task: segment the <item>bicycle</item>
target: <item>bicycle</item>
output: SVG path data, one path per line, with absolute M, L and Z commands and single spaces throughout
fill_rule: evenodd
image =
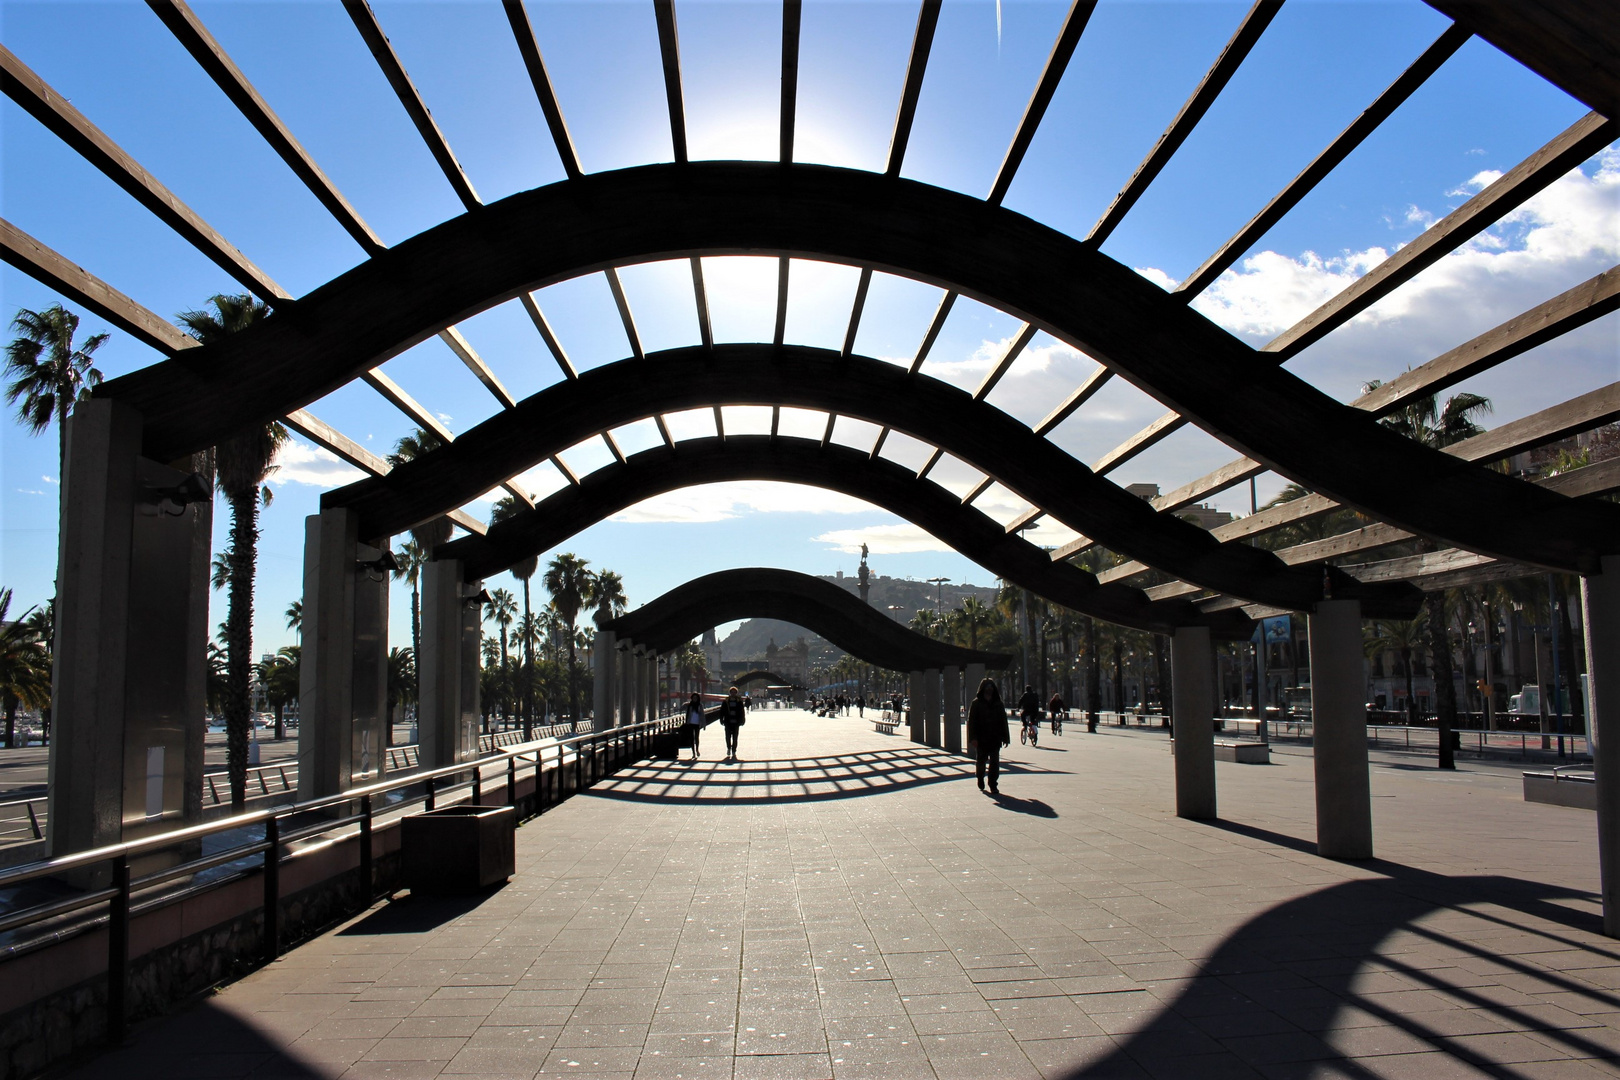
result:
M 1025 745 L 1038 746 L 1038 740 L 1041 718 L 1037 715 L 1023 717 L 1020 738 L 1021 744 Z
M 1062 735 L 1063 731 L 1063 725 L 1066 715 L 1067 709 L 1063 710 L 1053 710 L 1051 717 L 1051 730 L 1053 735 Z

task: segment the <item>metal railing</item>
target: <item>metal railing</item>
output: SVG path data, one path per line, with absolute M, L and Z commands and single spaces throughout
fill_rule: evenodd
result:
M 261 874 L 263 883 L 263 960 L 267 963 L 280 954 L 280 864 L 299 855 L 290 846 L 323 837 L 327 843 L 359 837 L 360 911 L 374 902 L 372 833 L 379 815 L 397 816 L 419 804 L 430 810 L 465 793 L 471 803 L 481 803 L 488 769 L 503 771 L 508 805 L 516 805 L 519 771 L 532 778 L 535 816 L 651 751 L 654 735 L 674 728 L 677 717 L 664 718 L 565 738 L 549 746 L 499 751 L 476 761 L 423 770 L 315 800 L 257 810 L 132 841 L 0 870 L 0 891 L 43 879 L 80 875 L 106 883 L 70 897 L 36 903 L 0 917 L 0 936 L 21 935 L 0 950 L 0 963 L 105 926 L 108 930 L 107 981 L 107 1037 L 116 1044 L 126 1032 L 130 921 L 132 916 L 170 906 L 221 882 Z M 263 835 L 136 877 L 130 866 L 142 857 L 201 844 L 206 837 L 258 827 Z M 259 865 L 171 888 L 171 883 L 259 856 Z

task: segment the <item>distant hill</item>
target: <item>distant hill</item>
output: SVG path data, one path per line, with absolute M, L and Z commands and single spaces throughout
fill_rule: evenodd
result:
M 810 664 L 819 665 L 834 663 L 843 652 L 820 637 L 797 625 L 773 619 L 752 619 L 744 622 L 720 643 L 723 660 L 762 659 L 772 638 L 780 646 L 802 636 L 810 645 Z M 936 586 L 928 582 L 874 575 L 869 592 L 869 604 L 905 624 L 920 609 L 934 609 Z M 940 611 L 947 611 L 955 607 L 967 596 L 974 596 L 986 603 L 993 603 L 996 588 L 944 583 L 940 589 Z M 821 575 L 822 580 L 828 581 L 858 596 L 858 582 L 853 576 Z

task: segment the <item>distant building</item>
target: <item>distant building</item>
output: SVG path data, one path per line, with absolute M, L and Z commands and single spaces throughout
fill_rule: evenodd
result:
M 1233 515 L 1227 512 L 1217 510 L 1205 504 L 1197 504 L 1176 510 L 1177 516 L 1191 520 L 1206 530 L 1212 530 L 1233 520 Z M 1159 485 L 1150 483 L 1134 483 L 1126 485 L 1127 491 L 1147 501 L 1158 498 L 1160 494 Z
M 707 670 L 714 675 L 718 675 L 723 671 L 720 645 L 717 639 L 714 628 L 706 630 L 701 640 L 700 647 L 705 657 L 705 665 Z
M 801 637 L 786 646 L 778 646 L 772 638 L 767 646 L 763 667 L 795 685 L 809 685 L 809 646 L 805 638 Z

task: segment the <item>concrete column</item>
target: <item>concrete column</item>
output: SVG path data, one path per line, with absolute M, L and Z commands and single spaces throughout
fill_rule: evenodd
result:
M 463 564 L 458 560 L 433 560 L 424 567 L 421 611 L 423 656 L 419 660 L 421 699 L 419 703 L 421 761 L 424 766 L 437 767 L 474 759 L 478 756 L 479 686 L 481 631 L 481 608 L 469 600 L 481 590 L 481 583 L 463 584 Z
M 948 752 L 960 753 L 963 747 L 962 730 L 962 701 L 961 670 L 955 667 L 946 667 L 942 673 L 943 714 L 942 719 L 943 748 Z
M 985 676 L 985 665 L 981 663 L 971 663 L 965 666 L 962 693 L 962 698 L 967 702 L 971 702 Z
M 600 730 L 608 725 L 616 707 L 617 673 L 617 638 L 614 631 L 599 628 L 593 646 L 593 730 Z
M 1590 691 L 1587 700 L 1588 736 L 1593 755 L 1596 786 L 1598 839 L 1604 930 L 1610 937 L 1620 937 L 1620 556 L 1603 557 L 1600 574 L 1582 578 L 1582 607 Z
M 634 643 L 627 639 L 621 639 L 617 661 L 618 669 L 618 682 L 617 707 L 611 721 L 607 726 L 621 726 L 630 722 L 634 708 L 634 686 L 633 675 L 634 671 L 635 649 Z
M 1318 854 L 1331 859 L 1368 859 L 1373 855 L 1365 701 L 1364 653 L 1359 600 L 1323 600 L 1308 617 L 1318 844 Z
M 53 858 L 200 821 L 208 626 L 208 593 L 212 508 L 207 485 L 197 480 L 182 488 L 190 473 L 139 457 L 142 416 L 115 400 L 79 402 L 69 420 L 62 497 L 49 775 L 48 850 Z
M 349 509 L 332 509 L 307 517 L 304 568 L 304 646 L 300 663 L 299 799 L 325 797 L 380 778 L 385 763 L 387 648 L 387 574 L 358 565 L 379 558 L 382 550 L 358 543 L 358 514 Z
M 1171 638 L 1172 696 L 1172 719 L 1174 726 L 1174 764 L 1177 815 L 1188 819 L 1207 820 L 1217 818 L 1217 803 L 1213 740 L 1214 695 L 1212 681 L 1212 649 L 1208 627 L 1178 627 Z
M 925 742 L 928 746 L 937 748 L 942 745 L 941 736 L 941 675 L 939 669 L 928 669 L 923 674 L 925 716 L 924 721 Z
M 908 714 L 909 736 L 914 743 L 925 744 L 925 698 L 924 673 L 920 671 L 911 671 L 908 677 Z
M 633 672 L 635 683 L 635 704 L 632 723 L 641 723 L 647 719 L 648 699 L 647 670 L 647 653 L 645 647 L 637 647 Z

